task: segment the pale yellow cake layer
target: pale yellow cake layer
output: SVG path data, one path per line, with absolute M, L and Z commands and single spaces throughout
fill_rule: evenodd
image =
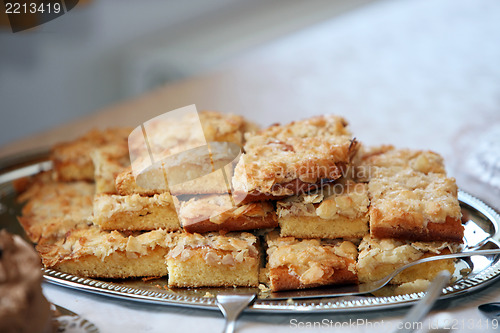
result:
M 420 264 L 409 268 L 400 273 L 389 282 L 391 284 L 399 284 L 411 282 L 422 279 L 425 280 L 433 280 L 441 270 L 446 270 L 453 274 L 455 270 L 455 266 L 453 260 L 444 260 L 440 261 L 437 261 Z M 369 271 L 362 269 L 358 269 L 358 278 L 361 283 L 369 282 L 378 280 L 388 275 L 403 265 L 391 264 L 381 264 L 374 269 Z M 426 254 L 420 258 L 424 258 L 432 255 Z
M 167 263 L 169 270 L 169 276 L 168 281 L 169 287 L 231 287 L 235 286 L 246 287 L 256 287 L 259 283 L 259 258 L 249 258 L 240 263 L 230 265 L 226 265 L 220 262 L 215 262 L 209 265 L 204 258 L 207 254 L 208 249 L 200 248 L 195 250 L 192 256 L 187 260 L 183 261 L 173 258 L 168 258 Z M 225 255 L 223 251 L 219 251 L 221 255 Z
M 360 238 L 368 233 L 368 214 L 369 198 L 366 184 L 356 183 L 350 180 L 341 179 L 335 183 L 324 186 L 321 190 L 314 192 L 297 196 L 293 196 L 277 202 L 277 212 L 281 229 L 281 236 L 290 236 L 302 238 Z
M 176 239 L 176 245 L 167 256 L 167 262 L 169 266 L 169 286 L 173 287 L 232 286 L 257 286 L 259 282 L 258 277 L 260 260 L 256 237 L 249 233 L 229 233 L 225 235 L 215 233 L 203 234 L 196 234 L 180 233 Z
M 334 220 L 326 220 L 319 217 L 285 217 L 279 218 L 279 223 L 281 232 L 280 236 L 291 236 L 301 238 L 328 238 L 332 239 L 339 238 L 361 238 L 369 232 L 368 225 L 368 215 L 362 216 L 364 217 L 352 219 L 343 217 L 339 217 Z
M 111 254 L 102 260 L 94 256 L 87 256 L 74 259 L 70 258 L 65 259 L 50 267 L 55 270 L 79 276 L 95 278 L 107 278 L 120 279 L 136 277 L 156 277 L 167 276 L 168 272 L 165 256 L 169 252 L 165 248 L 157 248 L 146 255 L 133 258 L 128 257 L 126 253 L 120 252 L 116 252 Z

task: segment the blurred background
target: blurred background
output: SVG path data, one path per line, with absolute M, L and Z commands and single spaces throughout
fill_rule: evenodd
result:
M 12 34 L 5 15 L 0 16 L 0 157 L 50 145 L 76 137 L 93 127 L 134 126 L 162 113 L 195 103 L 199 110 L 210 109 L 241 114 L 263 126 L 326 113 L 340 114 L 349 120 L 353 134 L 362 142 L 369 145 L 386 144 L 419 149 L 431 149 L 443 155 L 450 175 L 456 177 L 460 187 L 484 198 L 499 207 L 500 179 L 500 0 L 166 0 L 82 0 L 75 8 L 62 16 L 30 30 Z M 494 190 L 475 187 L 479 184 L 491 184 Z
M 0 91 L 1 111 L 0 146 L 19 138 L 75 119 L 119 100 L 137 95 L 166 83 L 206 72 L 258 47 L 374 1 L 374 0 L 192 0 L 185 1 L 171 0 L 81 0 L 75 8 L 62 16 L 28 31 L 12 33 L 5 15 L 0 26 Z

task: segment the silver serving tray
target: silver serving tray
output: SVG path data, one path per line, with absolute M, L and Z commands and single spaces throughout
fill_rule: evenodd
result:
M 155 304 L 217 310 L 215 296 L 219 293 L 241 293 L 256 292 L 258 296 L 255 302 L 244 311 L 249 312 L 284 313 L 327 312 L 348 312 L 386 309 L 410 305 L 423 297 L 424 293 L 415 293 L 396 296 L 379 297 L 373 296 L 357 296 L 303 300 L 274 300 L 266 293 L 254 288 L 217 288 L 169 289 L 165 278 L 152 280 L 133 279 L 119 280 L 90 279 L 43 268 L 45 280 L 53 284 L 92 293 L 121 299 Z M 26 237 L 16 218 L 20 213 L 21 205 L 16 202 L 12 181 L 17 178 L 34 174 L 42 170 L 47 170 L 51 168 L 50 162 L 46 161 L 47 152 L 33 152 L 0 161 L 0 228 L 4 228 L 13 233 Z M 464 192 L 459 192 L 459 198 L 463 213 L 467 217 L 466 230 L 466 247 L 475 249 L 500 248 L 500 244 L 496 241 L 499 235 L 500 215 L 480 200 Z M 442 299 L 463 295 L 488 286 L 500 276 L 500 255 L 494 256 L 475 256 L 458 262 L 455 274 L 455 282 L 443 290 Z

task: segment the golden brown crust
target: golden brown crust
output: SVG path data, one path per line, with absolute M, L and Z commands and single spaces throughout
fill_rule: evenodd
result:
M 225 193 L 230 189 L 226 184 L 225 178 L 220 169 L 215 172 L 209 172 L 205 173 L 201 171 L 200 165 L 187 164 L 177 166 L 169 169 L 172 173 L 176 173 L 182 177 L 187 172 L 198 174 L 200 173 L 205 175 L 195 179 L 177 184 L 173 189 L 175 195 L 208 194 L 220 194 Z M 156 194 L 170 193 L 163 171 L 160 169 L 155 170 L 151 169 L 142 173 L 141 177 L 147 177 L 147 180 L 142 180 L 151 185 L 146 188 L 138 185 L 134 176 L 129 168 L 117 175 L 115 181 L 115 186 L 119 195 L 129 195 L 138 194 L 142 196 L 152 196 Z M 210 161 L 208 165 L 210 168 Z
M 260 229 L 270 228 L 274 228 L 278 226 L 278 223 L 275 215 L 270 214 L 263 217 L 256 217 L 242 216 L 226 220 L 220 224 L 211 222 L 208 219 L 190 224 L 183 225 L 183 229 L 187 232 L 192 233 L 203 233 L 217 231 L 224 233 L 235 231 L 240 231 Z
M 221 113 L 216 111 L 203 111 L 199 113 L 204 133 L 207 141 L 230 142 L 237 144 L 242 147 L 244 143 L 244 133 L 257 131 L 258 127 L 256 124 L 250 122 L 243 117 L 238 115 Z
M 148 129 L 160 128 L 149 139 L 159 154 L 180 154 L 191 144 L 206 143 L 212 150 L 194 162 L 186 155 L 176 155 L 178 164 L 169 165 L 169 179 L 182 179 L 186 173 L 196 175 L 194 183 L 179 182 L 174 195 L 197 195 L 183 221 L 184 233 L 168 233 L 179 228 L 176 212 L 163 172 L 146 174 L 147 180 L 165 185 L 148 189 L 140 188 L 127 164 L 129 129 L 94 131 L 74 141 L 53 147 L 52 158 L 57 179 L 66 181 L 80 179 L 96 181 L 97 193 L 94 204 L 94 220 L 101 228 L 89 225 L 94 187 L 87 182 L 55 183 L 50 173 L 17 182 L 16 187 L 22 194 L 18 199 L 28 201 L 19 220 L 31 238 L 36 241 L 46 267 L 83 276 L 110 278 L 123 278 L 139 276 L 164 276 L 170 270 L 169 285 L 173 287 L 230 286 L 258 286 L 260 248 L 256 237 L 248 233 L 235 233 L 230 231 L 278 227 L 273 203 L 264 201 L 281 199 L 281 231 L 284 238 L 275 233 L 267 237 L 268 270 L 273 291 L 308 288 L 332 284 L 357 283 L 359 266 L 365 279 L 374 268 L 366 265 L 366 253 L 356 264 L 358 249 L 353 243 L 332 238 L 362 237 L 366 232 L 368 216 L 371 221 L 371 233 L 378 244 L 385 244 L 387 238 L 408 240 L 461 242 L 463 235 L 455 181 L 446 177 L 442 158 L 437 153 L 382 146 L 358 152 L 360 146 L 347 129 L 347 121 L 337 116 L 319 116 L 282 126 L 275 125 L 254 134 L 242 134 L 256 129 L 242 117 L 202 111 L 200 117 L 205 137 L 186 138 L 185 130 L 165 131 L 162 121 L 150 123 Z M 364 182 L 364 197 L 343 193 L 329 194 L 316 201 L 307 202 L 318 188 L 326 184 L 353 183 L 347 179 Z M 232 142 L 238 153 L 244 144 L 245 152 L 237 162 L 234 177 L 231 169 L 225 178 L 199 177 L 234 162 L 225 149 L 217 150 L 216 141 Z M 440 269 L 453 269 L 453 261 L 423 266 L 425 272 L 414 269 L 398 277 L 394 282 L 408 282 L 414 276 L 430 278 Z M 237 206 L 221 210 L 199 198 L 217 197 L 227 192 L 227 178 L 231 178 L 232 194 Z M 411 244 L 410 260 L 435 254 L 425 246 Z M 400 262 L 385 261 L 387 253 L 375 267 L 377 272 L 394 269 Z M 343 228 L 357 231 L 343 233 L 319 222 L 336 220 Z M 347 170 L 357 170 L 369 169 L 367 177 L 345 176 Z M 399 251 L 399 246 L 388 251 L 372 246 L 371 250 L 392 253 Z M 194 117 L 185 124 L 187 130 L 198 119 Z M 450 248 L 440 248 L 438 253 L 448 253 Z M 131 141 L 132 152 L 138 147 Z M 157 229 L 149 232 L 131 231 Z
M 262 202 L 246 204 L 234 206 L 229 194 L 223 195 L 215 195 L 200 197 L 195 197 L 183 202 L 180 202 L 179 215 L 183 229 L 188 232 L 193 233 L 201 233 L 213 231 L 219 231 L 226 232 L 278 227 L 277 219 L 273 205 L 268 202 Z
M 281 200 L 293 194 L 314 192 L 320 188 L 333 182 L 333 180 L 327 180 L 323 179 L 316 183 L 309 183 L 296 179 L 287 183 L 273 185 L 271 188 L 272 193 L 263 193 L 258 190 L 246 191 L 239 185 L 234 185 L 234 196 L 237 201 L 243 204 L 253 202 L 273 200 Z M 336 179 L 340 178 L 345 167 L 344 163 L 339 165 L 338 171 L 341 172 Z M 233 177 L 233 185 L 236 184 Z
M 157 161 L 172 160 L 187 152 L 204 148 L 211 142 L 229 142 L 239 148 L 243 146 L 244 141 L 243 132 L 250 128 L 243 117 L 234 115 L 210 111 L 204 111 L 197 113 L 189 109 L 186 114 L 168 113 L 152 119 L 143 124 L 143 128 L 137 127 L 130 136 L 129 145 L 134 174 L 137 175 L 150 166 L 150 155 Z
M 343 118 L 335 116 L 319 116 L 281 126 L 275 125 L 248 137 L 245 146 L 245 153 L 241 157 L 236 167 L 233 182 L 234 191 L 241 196 L 252 193 L 246 201 L 254 201 L 262 194 L 274 197 L 282 197 L 292 195 L 304 189 L 304 185 L 312 185 L 320 183 L 323 179 L 332 180 L 340 178 L 346 166 L 360 146 L 347 129 L 347 123 Z
M 256 248 L 257 238 L 252 234 L 245 232 L 236 232 L 223 235 L 216 233 L 201 234 L 195 233 L 179 233 L 176 241 L 175 246 L 169 254 L 169 257 L 174 259 L 177 258 L 182 261 L 188 260 L 192 254 L 194 254 L 193 250 L 200 248 L 204 248 L 223 251 L 231 255 L 236 262 L 241 262 L 245 260 L 245 258 L 258 256 L 258 249 Z M 218 262 L 218 258 L 212 258 L 206 257 L 205 260 L 209 264 Z M 235 263 L 232 261 L 227 261 L 228 266 Z
M 345 268 L 339 268 L 335 269 L 335 273 L 325 279 L 320 283 L 303 284 L 298 276 L 290 272 L 289 267 L 277 267 L 269 270 L 270 282 L 272 291 L 278 291 L 302 289 L 318 287 L 328 285 L 354 284 L 358 283 L 357 275 L 351 271 Z M 354 261 L 348 259 L 344 259 L 345 261 L 343 265 L 347 267 L 350 265 L 355 265 Z
M 385 225 L 380 225 L 372 224 L 370 231 L 372 236 L 380 239 L 387 238 L 414 241 L 425 241 L 423 242 L 438 241 L 455 242 L 462 243 L 464 228 L 460 219 L 455 219 L 447 217 L 445 223 L 437 223 L 427 222 L 427 225 L 424 229 L 420 224 L 411 223 L 415 220 L 404 214 L 401 217 L 386 221 Z
M 275 291 L 284 290 L 310 288 L 325 285 L 340 283 L 357 283 L 356 265 L 357 249 L 355 245 L 348 241 L 322 241 L 318 239 L 303 240 L 292 237 L 279 237 L 274 232 L 267 235 L 267 246 L 268 264 L 271 290 Z
M 457 196 L 457 187 L 454 179 L 448 178 L 441 174 L 434 173 L 424 174 L 407 168 L 394 174 L 382 173 L 370 180 L 369 189 L 371 199 L 370 214 L 370 229 L 373 236 L 383 238 L 388 237 L 392 238 L 425 241 L 436 240 L 456 242 L 462 240 L 465 231 L 461 223 L 461 211 Z
M 84 180 L 91 181 L 94 179 L 94 167 L 90 155 L 91 151 L 99 146 L 111 143 L 116 143 L 127 142 L 127 138 L 131 131 L 131 128 L 113 128 L 105 130 L 92 130 L 83 136 L 72 141 L 59 144 L 54 146 L 51 153 L 51 158 L 57 180 L 64 181 Z

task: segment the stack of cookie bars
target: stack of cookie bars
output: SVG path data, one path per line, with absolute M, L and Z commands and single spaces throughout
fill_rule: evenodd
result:
M 16 183 L 20 201 L 26 202 L 19 220 L 39 252 L 46 267 L 80 276 L 108 278 L 152 277 L 168 276 L 169 287 L 255 287 L 263 282 L 273 291 L 309 288 L 327 285 L 366 282 L 379 279 L 400 266 L 424 257 L 459 251 L 464 234 L 455 180 L 446 176 L 442 157 L 430 151 L 415 151 L 387 146 L 373 148 L 362 146 L 350 133 L 343 118 L 329 114 L 257 130 L 256 126 L 242 117 L 214 112 L 200 112 L 200 119 L 207 142 L 228 142 L 241 148 L 243 152 L 228 173 L 231 185 L 225 190 L 201 178 L 188 186 L 182 186 L 182 195 L 172 195 L 167 184 L 153 172 L 146 176 L 154 186 L 146 188 L 138 186 L 130 166 L 128 137 L 132 130 L 123 128 L 91 132 L 75 141 L 54 146 L 52 153 L 53 170 Z M 398 275 L 391 283 L 424 285 L 443 269 L 454 272 L 453 260 L 442 260 L 416 266 Z M 177 149 L 186 143 L 186 128 L 174 126 L 149 141 L 159 146 Z M 183 172 L 206 167 L 201 165 L 183 166 Z M 225 165 L 229 162 L 221 158 L 219 165 Z

